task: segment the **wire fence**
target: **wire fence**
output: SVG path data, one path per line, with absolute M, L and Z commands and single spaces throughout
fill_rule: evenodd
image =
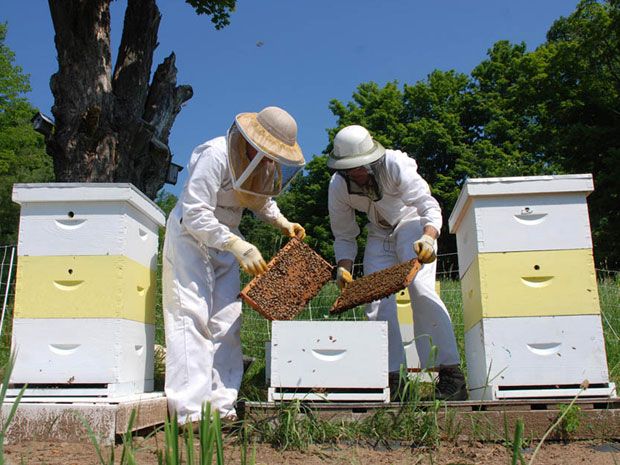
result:
M 601 309 L 602 323 L 605 336 L 610 371 L 620 377 L 620 271 L 597 269 L 598 287 Z M 0 246 L 0 298 L 2 302 L 2 313 L 0 317 L 0 349 L 6 359 L 10 341 L 17 258 L 16 247 L 12 245 Z M 440 295 L 451 316 L 458 346 L 462 357 L 464 356 L 464 346 L 463 342 L 464 332 L 461 290 L 458 278 L 458 269 L 443 269 L 441 265 L 445 258 L 449 258 L 447 262 L 454 263 L 454 254 L 444 254 L 438 256 L 438 267 L 437 278 L 440 284 Z M 243 321 L 241 335 L 245 354 L 259 358 L 264 358 L 265 350 L 265 343 L 271 339 L 271 323 L 244 303 L 243 308 Z M 317 321 L 330 320 L 365 320 L 364 309 L 360 307 L 336 316 L 329 315 L 329 309 L 339 294 L 337 286 L 333 282 L 327 284 L 296 319 Z M 158 290 L 156 314 L 156 343 L 164 344 L 164 333 L 161 306 L 161 283 L 158 281 Z M 362 268 L 358 263 L 354 268 L 354 273 Z M 250 278 L 245 275 L 244 285 Z

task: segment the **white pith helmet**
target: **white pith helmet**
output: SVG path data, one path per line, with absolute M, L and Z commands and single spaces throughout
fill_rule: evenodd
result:
M 328 158 L 327 164 L 330 169 L 339 170 L 346 170 L 370 164 L 380 159 L 385 153 L 384 147 L 378 142 L 372 139 L 367 129 L 358 125 L 351 125 L 340 130 L 336 135 L 333 142 L 333 149 Z

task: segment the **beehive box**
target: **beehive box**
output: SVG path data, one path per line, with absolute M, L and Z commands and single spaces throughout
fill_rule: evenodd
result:
M 333 267 L 306 244 L 293 237 L 276 255 L 268 264 L 268 271 L 252 279 L 239 295 L 249 305 L 268 320 L 290 320 L 295 318 L 305 307 L 308 303 L 332 277 Z
M 13 349 L 17 352 L 19 360 L 12 373 L 11 382 L 16 390 L 28 383 L 29 395 L 46 396 L 70 395 L 100 395 L 114 397 L 136 393 L 153 391 L 153 363 L 154 325 L 116 318 L 34 319 L 20 318 L 15 320 L 13 327 Z
M 10 381 L 15 390 L 28 383 L 27 396 L 118 396 L 151 391 L 153 387 L 153 349 L 155 289 L 158 246 L 158 228 L 164 225 L 165 218 L 162 211 L 131 184 L 99 183 L 52 183 L 48 184 L 15 184 L 13 190 L 13 200 L 21 206 L 12 347 L 18 353 Z
M 292 399 L 313 400 L 353 400 L 389 402 L 388 375 L 388 340 L 387 321 L 274 321 L 272 325 L 271 358 L 270 369 L 271 375 L 270 400 L 288 400 Z
M 474 399 L 557 397 L 570 397 L 577 394 L 584 379 L 589 379 L 591 386 L 582 395 L 607 397 L 613 394 L 613 386 L 608 379 L 596 279 L 592 253 L 586 197 L 593 189 L 592 176 L 588 174 L 572 175 L 467 179 L 449 221 L 451 233 L 456 233 L 464 312 L 465 349 L 468 365 L 470 397 Z
M 470 399 L 475 400 L 491 400 L 505 398 L 550 397 L 567 397 L 576 395 L 582 382 L 587 379 L 590 383 L 587 391 L 581 392 L 581 396 L 613 396 L 614 386 L 609 381 L 600 315 L 579 315 L 575 316 L 524 317 L 508 318 L 484 318 L 465 333 L 465 341 Z
M 483 317 L 491 318 L 532 316 L 600 314 L 600 307 L 592 251 L 588 249 L 569 250 L 529 251 L 521 252 L 479 254 L 461 280 L 465 331 L 469 329 Z
M 554 250 L 590 249 L 592 245 L 586 198 L 593 189 L 592 174 L 486 178 L 469 179 L 463 187 L 449 221 L 450 232 L 456 234 L 460 277 L 464 275 L 478 254 L 499 252 Z
M 330 309 L 330 314 L 337 314 L 366 303 L 381 299 L 402 290 L 412 282 L 421 266 L 417 259 L 412 260 L 378 271 L 354 280 L 345 287 L 338 298 Z

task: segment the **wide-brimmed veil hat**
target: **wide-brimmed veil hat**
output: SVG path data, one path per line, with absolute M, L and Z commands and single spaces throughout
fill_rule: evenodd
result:
M 302 151 L 297 142 L 297 124 L 291 115 L 280 107 L 270 106 L 257 113 L 242 113 L 235 116 L 235 121 L 243 136 L 258 150 L 266 153 L 271 156 L 274 160 L 287 165 L 303 166 L 305 162 Z
M 277 107 L 268 107 L 257 113 L 242 113 L 237 115 L 227 134 L 228 157 L 233 186 L 236 191 L 259 196 L 276 196 L 283 191 L 298 172 L 303 169 L 305 162 L 302 152 L 297 142 L 297 125 L 293 117 L 284 110 Z M 255 149 L 255 154 L 248 152 L 249 145 Z

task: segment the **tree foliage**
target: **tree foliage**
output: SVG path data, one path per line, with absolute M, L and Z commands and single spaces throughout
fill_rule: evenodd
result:
M 29 78 L 20 67 L 14 64 L 15 55 L 5 44 L 7 29 L 6 24 L 0 24 L 0 219 L 0 244 L 14 243 L 16 241 L 19 217 L 19 207 L 12 202 L 12 187 L 15 182 L 44 182 L 53 180 L 53 175 L 50 158 L 45 154 L 43 138 L 33 130 L 30 120 L 35 110 L 27 101 L 23 95 L 30 90 Z
M 598 264 L 617 269 L 620 265 L 620 122 L 620 9 L 618 0 L 599 1 L 583 0 L 569 17 L 558 19 L 551 28 L 546 42 L 535 50 L 527 51 L 526 45 L 499 41 L 489 50 L 486 58 L 467 75 L 451 71 L 433 71 L 425 80 L 401 87 L 394 81 L 382 87 L 373 82 L 360 84 L 347 104 L 334 99 L 329 106 L 338 119 L 337 126 L 329 130 L 330 141 L 338 130 L 350 124 L 364 125 L 384 146 L 403 150 L 417 160 L 420 173 L 430 184 L 443 209 L 444 227 L 440 241 L 442 252 L 456 252 L 454 238 L 447 232 L 447 220 L 465 180 L 470 177 L 516 176 L 573 173 L 593 173 L 596 189 L 589 199 L 595 254 Z M 311 174 L 314 179 L 326 178 L 327 168 L 316 165 L 320 172 Z M 326 218 L 312 230 L 322 231 L 329 226 Z M 321 215 L 313 215 L 308 219 L 311 225 Z M 306 186 L 309 180 L 297 181 L 297 186 Z

